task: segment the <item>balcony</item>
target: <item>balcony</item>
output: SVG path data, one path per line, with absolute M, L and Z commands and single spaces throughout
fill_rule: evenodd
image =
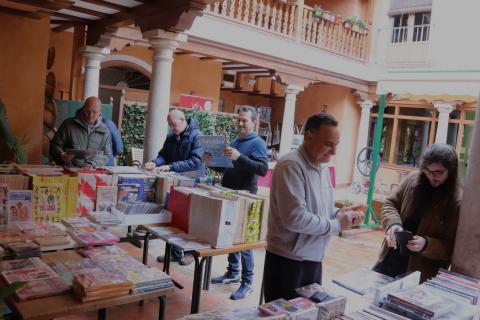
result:
M 226 20 L 255 28 L 259 30 L 328 51 L 363 62 L 367 61 L 368 31 L 360 30 L 342 23 L 340 16 L 330 13 L 325 13 L 320 17 L 316 17 L 314 8 L 304 5 L 293 4 L 289 1 L 269 0 L 224 0 L 209 6 L 206 11 L 207 14 Z

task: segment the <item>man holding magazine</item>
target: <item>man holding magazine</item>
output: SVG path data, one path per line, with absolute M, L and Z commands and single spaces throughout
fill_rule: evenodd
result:
M 265 141 L 256 134 L 255 130 L 256 118 L 257 113 L 254 107 L 247 106 L 242 106 L 238 111 L 237 124 L 237 128 L 239 135 L 238 139 L 233 140 L 230 145 L 224 149 L 224 156 L 232 161 L 233 167 L 227 168 L 212 167 L 214 170 L 223 172 L 222 186 L 236 190 L 247 190 L 253 194 L 257 192 L 258 187 L 257 184 L 258 176 L 265 176 L 268 170 L 268 164 L 267 147 Z M 253 275 L 254 263 L 252 250 L 229 254 L 227 271 L 223 276 L 216 277 L 211 280 L 212 284 L 235 283 L 241 281 L 241 286 L 229 297 L 234 300 L 243 299 L 248 293 L 252 292 Z M 207 165 L 212 156 L 205 152 L 202 159 Z M 242 274 L 240 280 L 240 260 L 242 265 Z

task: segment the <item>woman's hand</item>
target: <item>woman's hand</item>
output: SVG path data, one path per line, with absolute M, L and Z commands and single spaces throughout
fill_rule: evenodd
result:
M 415 235 L 413 238 L 413 240 L 408 241 L 407 246 L 408 249 L 413 252 L 419 252 L 423 250 L 426 244 L 426 239 L 422 237 Z
M 399 231 L 403 231 L 403 227 L 399 225 L 393 225 L 389 227 L 386 232 L 386 239 L 388 246 L 388 247 L 392 247 L 395 249 L 397 249 L 397 243 L 395 235 L 395 232 Z

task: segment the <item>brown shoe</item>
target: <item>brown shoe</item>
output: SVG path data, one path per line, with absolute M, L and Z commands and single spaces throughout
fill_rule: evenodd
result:
M 185 254 L 183 258 L 180 260 L 179 264 L 183 266 L 185 266 L 189 265 L 194 262 L 194 257 L 190 254 Z

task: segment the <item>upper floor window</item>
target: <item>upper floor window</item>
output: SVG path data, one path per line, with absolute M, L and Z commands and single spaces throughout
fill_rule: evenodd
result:
M 413 40 L 414 42 L 423 41 L 428 41 L 429 39 L 430 25 L 430 19 L 431 13 L 429 12 L 417 12 L 419 13 L 415 13 L 414 20 L 413 36 Z
M 426 12 L 404 13 L 391 16 L 393 24 L 391 41 L 392 43 L 413 42 L 424 42 L 429 40 L 430 28 L 430 23 L 431 11 L 424 11 Z
M 393 22 L 392 43 L 405 42 L 407 41 L 408 27 L 408 21 L 409 15 L 407 14 L 400 14 L 398 15 L 392 16 L 393 20 Z

